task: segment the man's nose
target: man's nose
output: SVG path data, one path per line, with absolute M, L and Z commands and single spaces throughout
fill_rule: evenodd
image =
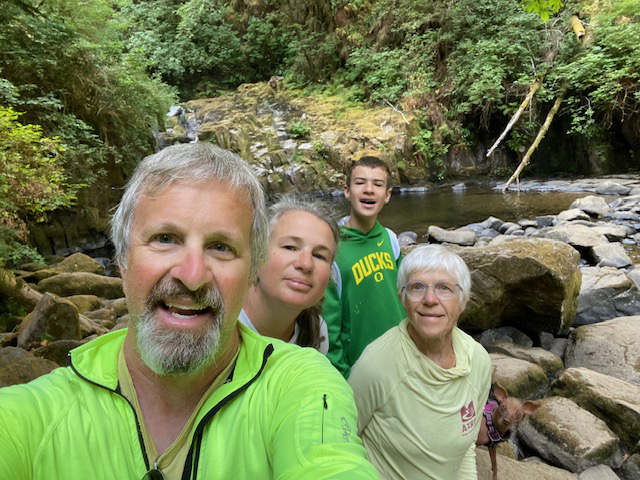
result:
M 296 257 L 295 266 L 298 269 L 304 271 L 311 271 L 313 268 L 313 263 L 312 252 L 305 249 L 301 249 Z
M 179 263 L 172 268 L 171 275 L 176 279 L 183 283 L 190 291 L 195 291 L 214 279 L 211 272 L 207 265 L 206 259 L 203 251 L 199 249 L 189 249 L 184 251 Z

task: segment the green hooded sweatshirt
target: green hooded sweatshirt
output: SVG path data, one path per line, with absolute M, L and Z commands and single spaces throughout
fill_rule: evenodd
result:
M 332 268 L 332 278 L 325 293 L 325 301 L 323 305 L 323 316 L 328 327 L 329 341 L 329 351 L 327 356 L 333 365 L 347 378 L 351 368 L 367 345 L 400 322 L 406 315 L 397 295 L 397 271 L 401 258 L 400 247 L 395 233 L 376 222 L 373 228 L 366 234 L 356 229 L 340 226 L 341 236 L 337 255 Z

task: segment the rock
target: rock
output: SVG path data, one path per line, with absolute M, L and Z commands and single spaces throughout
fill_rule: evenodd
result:
M 640 312 L 640 292 L 633 282 L 620 270 L 610 267 L 586 267 L 581 269 L 582 273 L 582 286 L 577 300 L 578 304 L 574 322 L 575 326 L 591 324 L 617 317 L 623 315 L 633 315 Z
M 598 233 L 603 235 L 611 242 L 618 242 L 633 233 L 635 230 L 632 229 L 623 225 L 618 225 L 610 223 L 605 224 L 600 224 L 591 228 Z
M 556 221 L 556 216 L 554 215 L 546 215 L 544 216 L 540 216 L 536 217 L 536 221 L 538 228 L 540 228 L 549 227 L 554 225 Z
M 413 245 L 417 244 L 417 233 L 410 231 L 406 231 L 408 232 L 403 232 L 398 235 L 398 241 L 401 247 L 404 246 L 409 245 Z
M 640 453 L 635 453 L 625 460 L 622 466 L 618 471 L 621 479 L 626 480 L 638 480 L 640 477 Z
M 626 253 L 623 246 L 618 243 L 612 243 L 593 247 L 592 252 L 592 256 L 598 267 L 605 267 L 624 268 L 632 265 L 632 261 Z
M 79 313 L 83 313 L 100 308 L 102 302 L 101 302 L 100 298 L 94 295 L 73 295 L 64 298 L 75 305 Z
M 616 318 L 597 324 L 581 326 L 577 328 L 571 333 L 565 359 L 565 367 L 586 367 L 606 375 L 609 375 L 628 382 L 640 386 L 640 316 L 629 316 Z
M 530 362 L 505 355 L 497 353 L 490 353 L 492 364 L 496 369 L 494 380 L 502 386 L 510 395 L 523 399 L 529 399 L 540 398 L 549 384 L 546 374 L 541 367 Z
M 570 222 L 576 220 L 591 220 L 588 214 L 577 208 L 573 208 L 568 210 L 563 211 L 558 214 L 557 219 L 560 222 Z
M 65 367 L 70 365 L 69 351 L 83 344 L 83 341 L 75 340 L 58 340 L 49 343 L 45 346 L 39 347 L 31 353 L 36 357 L 44 358 L 55 362 L 57 365 Z
M 545 350 L 550 351 L 553 346 L 555 339 L 555 338 L 551 333 L 547 332 L 540 332 L 539 337 L 540 346 Z
M 125 297 L 113 300 L 105 300 L 103 303 L 103 307 L 112 309 L 116 314 L 118 318 L 128 313 L 128 307 Z
M 586 226 L 577 224 L 568 223 L 557 227 L 553 227 L 548 230 L 541 232 L 544 238 L 557 240 L 568 244 L 579 250 L 585 250 L 592 247 L 600 245 L 604 245 L 609 243 L 605 236 L 598 233 Z
M 484 247 L 454 249 L 470 268 L 472 276 L 472 290 L 471 297 L 459 321 L 461 326 L 473 330 L 484 330 L 507 324 L 517 327 L 521 325 L 531 332 L 548 331 L 558 333 L 568 330 L 573 320 L 577 306 L 577 297 L 580 287 L 579 256 L 575 250 L 563 243 L 544 239 L 506 237 L 509 241 Z
M 515 228 L 520 229 L 521 227 L 517 224 L 513 222 L 504 222 L 497 230 L 502 234 L 507 234 L 507 231 L 515 227 Z
M 428 227 L 428 234 L 430 241 L 432 240 L 437 243 L 448 243 L 465 246 L 470 246 L 476 243 L 476 234 L 472 231 L 463 229 L 451 230 L 446 230 L 433 225 Z
M 633 451 L 640 438 L 640 386 L 603 374 L 587 368 L 567 368 L 559 378 L 552 383 L 550 390 L 550 395 L 561 396 L 570 399 L 583 408 L 603 420 L 607 425 L 620 439 L 627 449 Z
M 615 473 L 609 466 L 603 465 L 599 465 L 594 467 L 591 467 L 583 471 L 579 476 L 579 480 L 619 480 L 619 477 Z
M 484 331 L 476 337 L 476 341 L 477 341 L 486 348 L 495 341 L 505 341 L 510 342 L 527 347 L 533 347 L 533 342 L 530 337 L 513 327 L 507 326 L 498 328 L 490 329 Z
M 533 363 L 541 367 L 545 373 L 547 377 L 554 377 L 564 366 L 560 357 L 539 347 L 532 347 L 528 348 L 509 342 L 501 341 L 497 341 L 487 347 L 488 353 L 497 353 L 506 355 Z
M 42 291 L 50 292 L 61 296 L 82 295 L 95 295 L 102 298 L 112 299 L 123 297 L 122 282 L 121 278 L 107 277 L 91 273 L 81 272 L 76 272 L 72 273 L 64 273 L 45 279 L 38 283 L 38 288 Z
M 498 478 L 501 480 L 576 480 L 579 476 L 568 471 L 538 462 L 520 462 L 502 455 L 498 454 L 496 459 L 498 468 Z M 476 452 L 477 478 L 483 480 L 492 478 L 490 457 L 486 447 L 477 447 Z
M 26 383 L 40 376 L 48 373 L 59 367 L 56 363 L 41 358 L 37 358 L 20 348 L 14 347 L 5 347 L 0 350 L 0 387 Z
M 489 228 L 495 230 L 495 231 L 499 231 L 500 227 L 505 223 L 501 219 L 491 216 L 481 223 L 483 224 L 485 228 Z
M 537 411 L 527 416 L 518 427 L 518 436 L 522 441 L 546 460 L 573 472 L 581 472 L 590 467 L 601 464 L 605 464 L 613 468 L 617 468 L 622 464 L 623 456 L 618 439 L 603 421 L 581 408 L 574 402 L 568 399 L 560 397 L 550 397 L 543 400 Z
M 522 235 L 525 233 L 520 225 L 512 225 L 503 233 L 506 235 Z
M 107 308 L 101 308 L 103 309 L 95 310 L 90 312 L 86 312 L 85 316 L 93 320 L 95 320 L 102 326 L 107 329 L 111 329 L 116 324 L 117 316 L 114 310 Z
M 565 354 L 569 339 L 565 338 L 555 338 L 552 346 L 549 351 L 564 360 Z
M 24 318 L 19 328 L 17 346 L 23 348 L 29 348 L 32 344 L 45 340 L 80 339 L 80 332 L 78 312 L 75 306 L 70 302 L 62 298 L 47 293 L 43 295 L 33 311 Z
M 614 182 L 608 181 L 604 181 L 596 187 L 596 193 L 600 195 L 626 195 L 630 192 L 630 188 Z
M 101 335 L 108 332 L 109 329 L 101 325 L 100 322 L 89 318 L 84 315 L 79 315 L 80 330 L 82 338 L 86 340 L 86 338 L 92 335 Z
M 82 253 L 74 253 L 58 263 L 50 266 L 50 268 L 60 273 L 81 272 L 86 272 L 98 274 L 104 274 L 104 267 L 96 260 Z
M 582 198 L 577 199 L 571 204 L 570 209 L 579 209 L 590 215 L 597 216 L 603 216 L 613 210 L 607 203 L 606 200 L 602 197 L 590 195 Z

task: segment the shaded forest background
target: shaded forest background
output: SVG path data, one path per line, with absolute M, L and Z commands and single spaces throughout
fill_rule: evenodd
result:
M 286 88 L 341 94 L 348 102 L 392 105 L 419 118 L 418 133 L 414 139 L 415 151 L 436 165 L 450 148 L 493 143 L 536 79 L 544 80 L 522 119 L 504 142 L 516 164 L 538 131 L 558 95 L 565 95 L 546 146 L 533 167 L 539 173 L 572 175 L 636 170 L 640 147 L 640 0 L 579 1 L 515 0 L 279 0 L 6 0 L 0 12 L 0 206 L 0 266 L 39 256 L 27 244 L 30 223 L 44 221 L 50 212 L 77 204 L 103 209 L 115 202 L 119 188 L 140 158 L 154 150 L 153 129 L 162 126 L 169 106 L 180 101 L 217 95 L 248 82 L 266 81 L 274 75 L 283 76 Z M 580 39 L 571 30 L 571 17 L 577 15 L 586 32 Z

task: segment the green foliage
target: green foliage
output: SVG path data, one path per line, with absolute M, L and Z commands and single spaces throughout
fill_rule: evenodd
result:
M 311 131 L 311 126 L 307 122 L 300 120 L 302 121 L 297 121 L 292 123 L 288 128 L 288 132 L 292 138 L 297 139 L 307 139 Z
M 203 85 L 210 84 L 205 90 L 216 90 L 212 82 L 220 87 L 236 86 L 241 83 L 265 80 L 273 75 L 283 73 L 291 38 L 291 29 L 283 25 L 284 15 L 269 11 L 240 16 L 229 3 L 219 0 L 152 0 L 144 2 L 127 2 L 123 7 L 123 13 L 129 20 L 129 35 L 126 43 L 132 50 L 144 54 L 149 60 L 147 66 L 150 72 L 157 74 L 164 80 L 180 88 L 184 97 L 203 89 Z M 264 6 L 267 10 L 273 7 L 267 2 Z
M 521 3 L 525 8 L 527 12 L 532 12 L 538 14 L 544 22 L 548 21 L 551 15 L 558 12 L 564 5 L 561 0 L 521 0 Z
M 377 51 L 363 47 L 354 50 L 348 59 L 346 67 L 345 80 L 353 83 L 357 82 L 362 83 L 365 97 L 377 102 L 388 101 L 395 104 L 402 96 L 407 86 L 406 74 L 404 70 L 405 58 L 405 52 L 400 49 Z
M 435 131 L 428 128 L 422 121 L 416 134 L 412 138 L 415 153 L 426 163 L 429 176 L 433 179 L 439 181 L 444 180 L 446 173 L 444 158 L 450 147 L 447 143 L 443 141 L 443 132 L 446 127 L 442 126 Z
M 42 136 L 42 128 L 38 125 L 23 125 L 17 121 L 19 115 L 12 108 L 0 107 L 0 228 L 0 253 L 3 258 L 14 262 L 24 258 L 34 258 L 34 252 L 19 243 L 25 241 L 28 233 L 28 221 L 45 221 L 47 213 L 59 208 L 71 205 L 75 201 L 77 189 L 83 185 L 67 184 L 62 161 L 65 150 L 57 137 L 49 138 Z

